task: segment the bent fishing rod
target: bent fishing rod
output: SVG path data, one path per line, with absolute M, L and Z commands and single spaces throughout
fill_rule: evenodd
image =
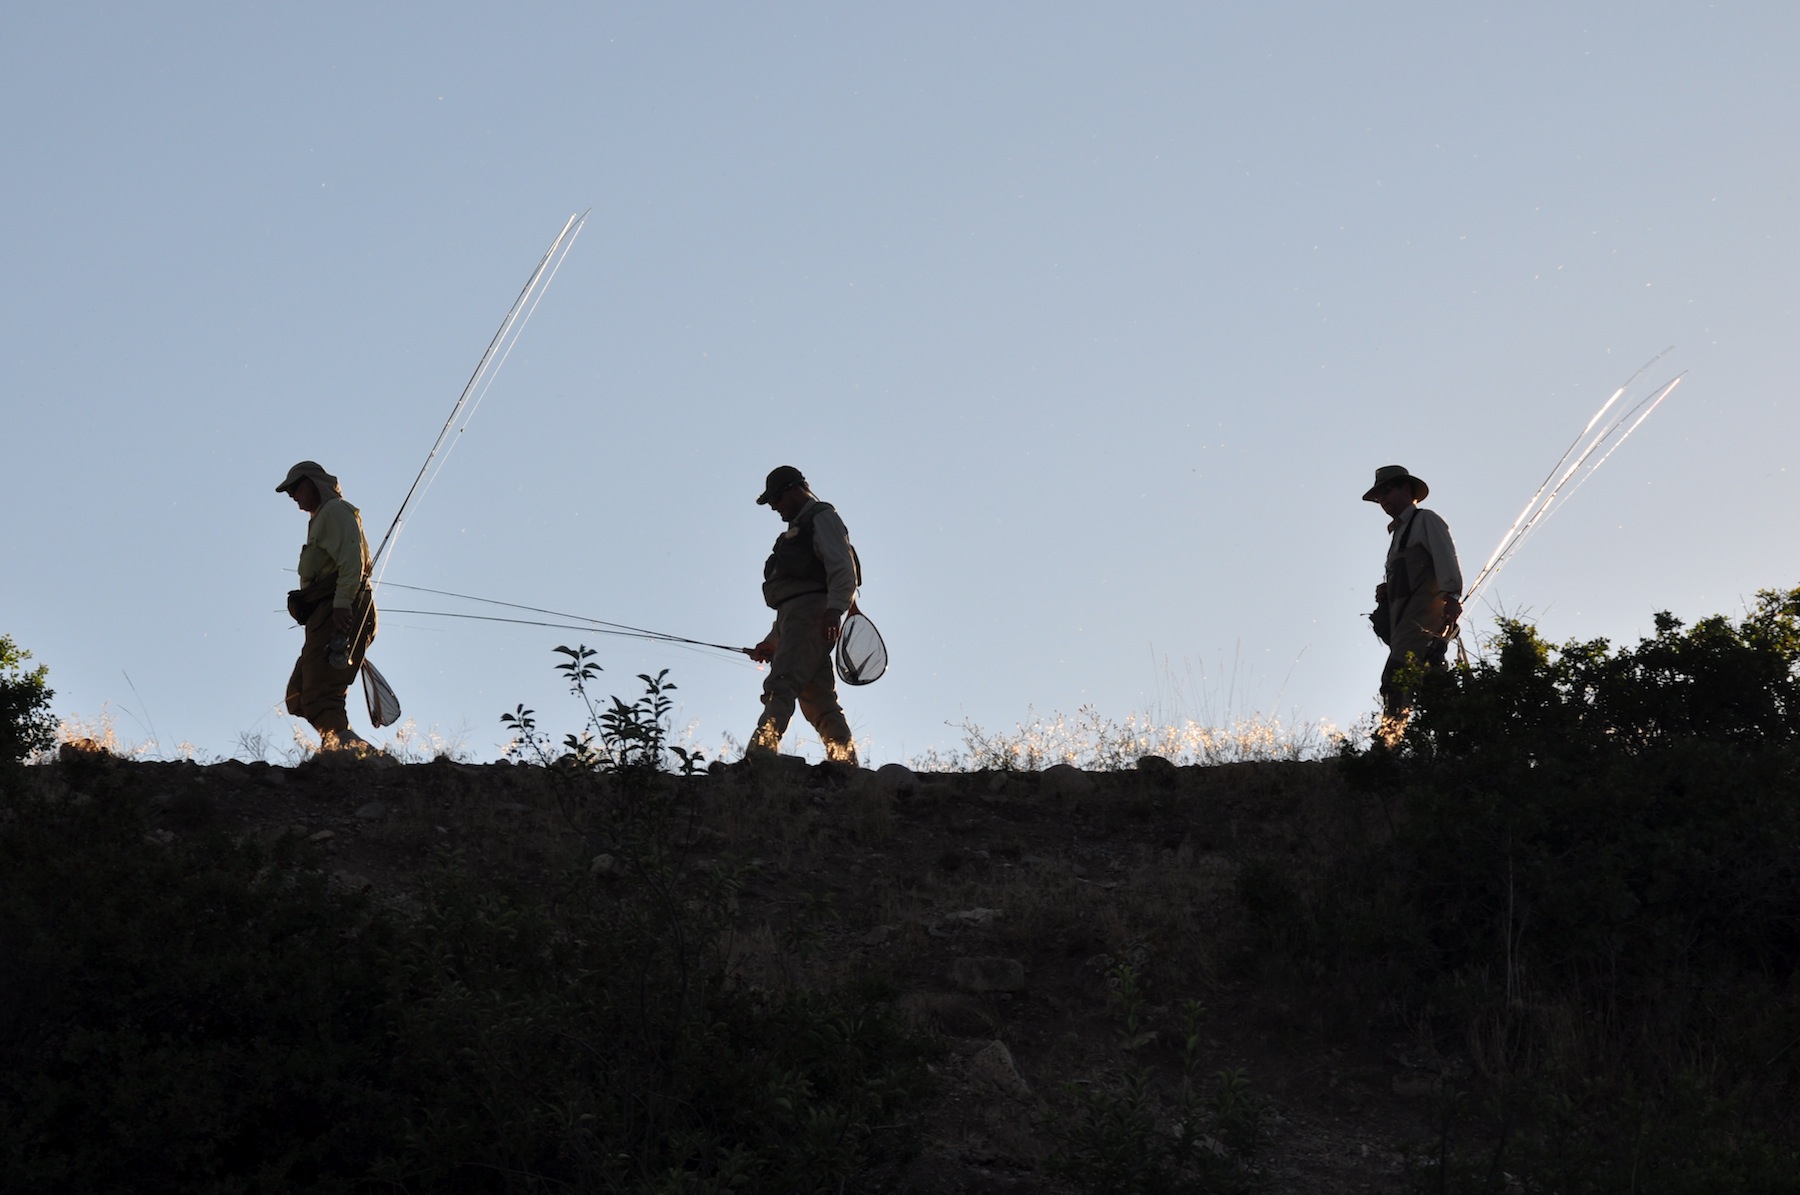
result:
M 445 443 L 454 427 L 459 439 L 519 338 L 592 210 L 571 215 L 540 261 L 506 315 L 459 396 L 371 560 L 370 571 L 373 585 L 380 585 L 387 561 L 386 556 L 394 543 L 408 509 L 424 482 L 426 490 L 447 461 L 455 441 L 446 450 Z M 439 468 L 426 478 L 435 460 Z
M 1472 606 L 1476 593 L 1496 576 L 1530 534 L 1544 521 L 1560 496 L 1565 502 L 1609 459 L 1678 386 L 1687 374 L 1684 370 L 1594 432 L 1608 412 L 1652 365 L 1672 350 L 1666 348 L 1643 365 L 1607 398 L 1551 468 L 1506 532 L 1474 580 L 1467 587 L 1460 602 L 1465 611 Z M 1444 639 L 1455 639 L 1459 663 L 1467 664 L 1468 655 L 1459 624 L 1453 624 L 1444 631 Z M 1604 446 L 1605 450 L 1596 461 L 1593 457 Z
M 1623 395 L 1631 380 L 1614 392 L 1567 449 L 1511 525 L 1464 595 L 1465 606 L 1482 585 L 1492 580 L 1525 539 L 1545 519 L 1559 497 L 1572 497 L 1674 390 L 1686 376 L 1685 370 L 1618 416 L 1590 441 L 1589 437 L 1605 412 Z M 1589 465 L 1595 453 L 1611 441 L 1610 447 Z M 1576 458 L 1564 468 L 1572 454 Z M 1645 371 L 1641 368 L 1632 380 Z

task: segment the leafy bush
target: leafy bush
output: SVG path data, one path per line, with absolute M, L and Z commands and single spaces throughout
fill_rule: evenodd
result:
M 53 693 L 46 685 L 48 670 L 43 664 L 29 671 L 25 666 L 32 655 L 17 646 L 9 636 L 0 635 L 0 766 L 13 764 L 49 746 L 54 738 L 54 721 L 47 709 Z
M 1800 593 L 1763 593 L 1743 619 L 1707 618 L 1689 628 L 1663 613 L 1652 636 L 1619 650 L 1602 640 L 1550 646 L 1523 622 L 1504 622 L 1490 654 L 1473 664 L 1425 674 L 1401 749 L 1345 753 L 1346 778 L 1384 830 L 1365 854 L 1316 877 L 1247 870 L 1239 888 L 1267 953 L 1306 959 L 1341 988 L 1352 973 L 1379 974 L 1442 1048 L 1470 1063 L 1470 1100 L 1447 1103 L 1438 1163 L 1420 1173 L 1428 1190 L 1490 1190 L 1509 1172 L 1537 1190 L 1796 1190 L 1800 1132 L 1800 666 Z
M 1667 612 L 1654 615 L 1655 635 L 1615 652 L 1605 639 L 1549 646 L 1530 625 L 1502 619 L 1492 655 L 1462 669 L 1441 669 L 1425 675 L 1407 742 L 1415 749 L 1430 754 L 1456 756 L 1503 751 L 1536 759 L 1576 759 L 1596 753 L 1631 754 L 1698 741 L 1758 749 L 1800 741 L 1800 591 L 1759 593 L 1755 606 L 1737 624 L 1722 616 L 1709 617 L 1688 628 Z

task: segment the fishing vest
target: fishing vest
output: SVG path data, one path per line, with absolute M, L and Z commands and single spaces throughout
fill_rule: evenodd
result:
M 1415 526 L 1427 512 L 1415 506 L 1387 563 L 1386 577 L 1389 587 L 1389 600 L 1397 616 L 1409 601 L 1422 592 L 1434 597 L 1440 590 L 1437 580 L 1437 562 L 1432 554 L 1423 530 L 1414 538 Z
M 783 581 L 812 581 L 817 583 L 819 593 L 828 589 L 827 569 L 814 548 L 814 524 L 820 513 L 836 509 L 828 503 L 819 501 L 812 504 L 789 529 L 777 537 L 764 569 L 764 582 Z M 857 585 L 862 581 L 860 560 L 852 545 L 851 550 Z

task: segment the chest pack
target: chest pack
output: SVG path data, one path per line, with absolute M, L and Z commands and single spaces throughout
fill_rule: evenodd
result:
M 1392 609 L 1396 604 L 1402 607 L 1411 596 L 1414 587 L 1406 584 L 1405 550 L 1418 517 L 1416 508 L 1403 531 L 1398 546 L 1386 569 L 1384 578 L 1388 587 L 1388 601 L 1378 603 L 1368 616 L 1373 633 L 1385 644 L 1392 644 Z M 1405 591 L 1397 599 L 1396 594 L 1402 587 Z

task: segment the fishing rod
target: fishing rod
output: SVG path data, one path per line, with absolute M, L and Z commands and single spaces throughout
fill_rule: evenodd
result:
M 1530 533 L 1544 521 L 1573 478 L 1574 486 L 1567 491 L 1571 498 L 1687 376 L 1685 370 L 1607 423 L 1598 435 L 1593 435 L 1595 427 L 1638 377 L 1670 350 L 1664 349 L 1610 395 L 1549 472 L 1500 541 L 1464 595 L 1463 602 L 1466 607 L 1482 585 L 1493 579 Z M 1611 440 L 1611 445 L 1589 466 L 1590 459 Z
M 371 560 L 371 576 L 378 585 L 386 567 L 385 555 L 394 543 L 409 505 L 420 491 L 421 481 L 429 489 L 427 474 L 454 427 L 459 439 L 519 338 L 592 209 L 571 215 L 540 261 L 506 315 L 467 382 Z M 448 460 L 449 448 L 438 463 L 438 472 Z M 433 470 L 430 481 L 438 474 Z
M 1537 503 L 1570 456 L 1593 429 L 1605 413 L 1641 375 L 1671 350 L 1672 345 L 1654 356 L 1636 371 L 1620 386 L 1611 395 L 1570 443 L 1539 485 L 1508 532 L 1509 536 L 1520 531 L 1521 524 Z M 1482 571 L 1484 575 L 1499 556 L 1502 549 L 1497 548 Z M 1503 535 L 1502 544 L 1507 541 Z
M 390 609 L 388 613 L 421 615 L 551 627 L 575 630 L 591 630 L 597 633 L 713 649 L 748 655 L 752 649 L 744 647 L 708 642 L 663 632 L 522 604 L 428 588 L 392 583 L 384 583 L 389 588 L 428 594 L 501 607 L 573 621 L 569 623 L 554 623 L 494 616 L 442 611 Z

